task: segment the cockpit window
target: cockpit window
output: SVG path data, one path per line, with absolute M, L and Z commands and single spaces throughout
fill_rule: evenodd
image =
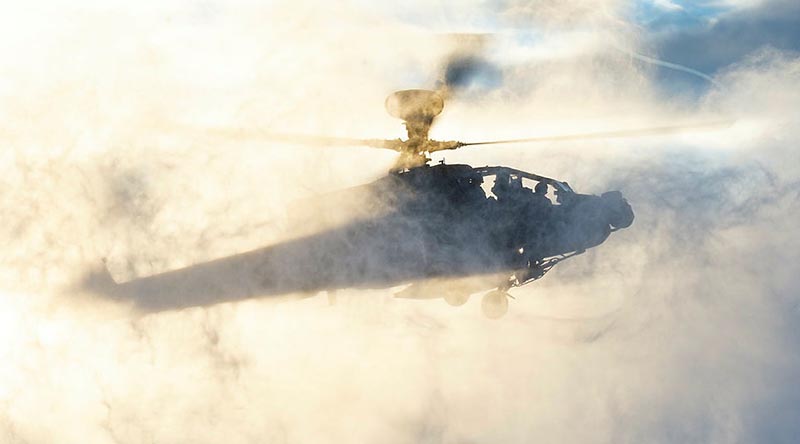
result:
M 532 195 L 536 194 L 546 198 L 553 203 L 556 203 L 555 187 L 547 182 L 521 177 L 515 174 L 499 174 L 497 175 L 486 176 L 482 184 L 482 188 L 488 198 L 498 199 L 501 195 L 509 193 L 521 193 L 527 195 Z

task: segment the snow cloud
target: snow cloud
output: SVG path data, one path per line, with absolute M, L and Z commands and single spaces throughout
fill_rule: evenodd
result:
M 713 73 L 716 83 L 691 102 L 663 95 L 657 68 L 639 63 L 616 48 L 653 49 L 651 36 L 630 19 L 631 7 L 620 2 L 476 2 L 474 7 L 389 8 L 357 2 L 207 2 L 153 4 L 40 2 L 7 8 L 0 21 L 1 103 L 0 203 L 5 222 L 0 230 L 0 441 L 13 443 L 330 442 L 794 442 L 800 433 L 798 255 L 800 208 L 800 168 L 797 164 L 800 57 L 757 18 L 772 17 L 783 25 L 799 18 L 791 3 L 768 2 L 746 17 L 735 11 L 696 35 L 671 35 L 659 43 L 660 55 Z M 350 137 L 400 138 L 404 129 L 382 110 L 384 96 L 397 88 L 431 87 L 456 43 L 442 32 L 482 26 L 495 28 L 481 55 L 503 73 L 501 84 L 451 100 L 431 133 L 437 138 L 466 140 L 604 130 L 722 118 L 736 120 L 729 128 L 659 137 L 463 150 L 445 154 L 448 163 L 505 165 L 564 179 L 582 193 L 621 189 L 636 211 L 636 223 L 586 254 L 559 265 L 540 282 L 515 291 L 509 315 L 498 322 L 482 318 L 478 296 L 458 309 L 439 301 L 394 300 L 392 289 L 340 291 L 333 307 L 323 295 L 286 303 L 258 299 L 142 315 L 74 289 L 74 283 L 104 258 L 117 277 L 146 275 L 275 243 L 287 237 L 287 208 L 300 199 L 368 182 L 386 173 L 394 156 L 364 148 L 320 149 L 269 142 L 258 135 L 271 130 Z M 733 41 L 727 31 L 737 19 L 753 25 L 745 51 L 717 52 L 711 42 Z M 709 65 L 696 65 L 705 47 Z M 792 27 L 781 25 L 775 32 L 790 36 Z

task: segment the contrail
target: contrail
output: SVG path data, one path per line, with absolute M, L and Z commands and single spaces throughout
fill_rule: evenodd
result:
M 709 82 L 716 86 L 722 86 L 714 78 L 702 72 L 686 66 L 662 60 L 645 55 L 633 52 L 617 47 L 614 48 L 632 57 L 642 61 L 648 63 L 683 72 L 694 75 L 708 81 Z

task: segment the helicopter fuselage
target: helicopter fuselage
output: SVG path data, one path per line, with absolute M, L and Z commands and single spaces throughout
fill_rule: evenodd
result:
M 93 275 L 86 283 L 112 297 L 130 301 L 144 310 L 154 311 L 273 295 L 353 288 L 383 288 L 426 279 L 495 274 L 511 275 L 544 266 L 546 259 L 586 250 L 603 242 L 614 229 L 629 226 L 634 217 L 629 205 L 615 192 L 597 196 L 574 193 L 567 183 L 503 167 L 474 168 L 467 165 L 447 165 L 441 164 L 394 172 L 364 187 L 384 209 L 379 216 L 363 218 L 293 240 L 224 258 L 117 284 L 108 276 Z M 522 178 L 544 183 L 559 196 L 556 202 L 523 186 Z M 488 196 L 482 185 L 487 176 L 495 176 L 494 196 Z M 529 273 L 520 283 L 531 280 Z

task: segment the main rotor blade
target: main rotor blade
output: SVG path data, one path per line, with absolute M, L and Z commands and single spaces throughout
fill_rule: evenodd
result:
M 674 133 L 695 129 L 722 127 L 730 126 L 734 121 L 732 120 L 722 120 L 695 124 L 655 127 L 627 130 L 611 131 L 588 133 L 538 137 L 517 139 L 461 143 L 460 146 L 490 145 L 495 144 L 527 143 L 536 142 L 580 140 L 595 139 L 614 138 L 633 137 L 651 135 Z
M 276 133 L 264 130 L 242 129 L 213 129 L 208 131 L 214 134 L 228 138 L 255 139 L 306 145 L 341 146 L 365 146 L 374 148 L 387 149 L 397 151 L 401 151 L 399 139 L 366 139 L 324 136 L 282 133 Z

